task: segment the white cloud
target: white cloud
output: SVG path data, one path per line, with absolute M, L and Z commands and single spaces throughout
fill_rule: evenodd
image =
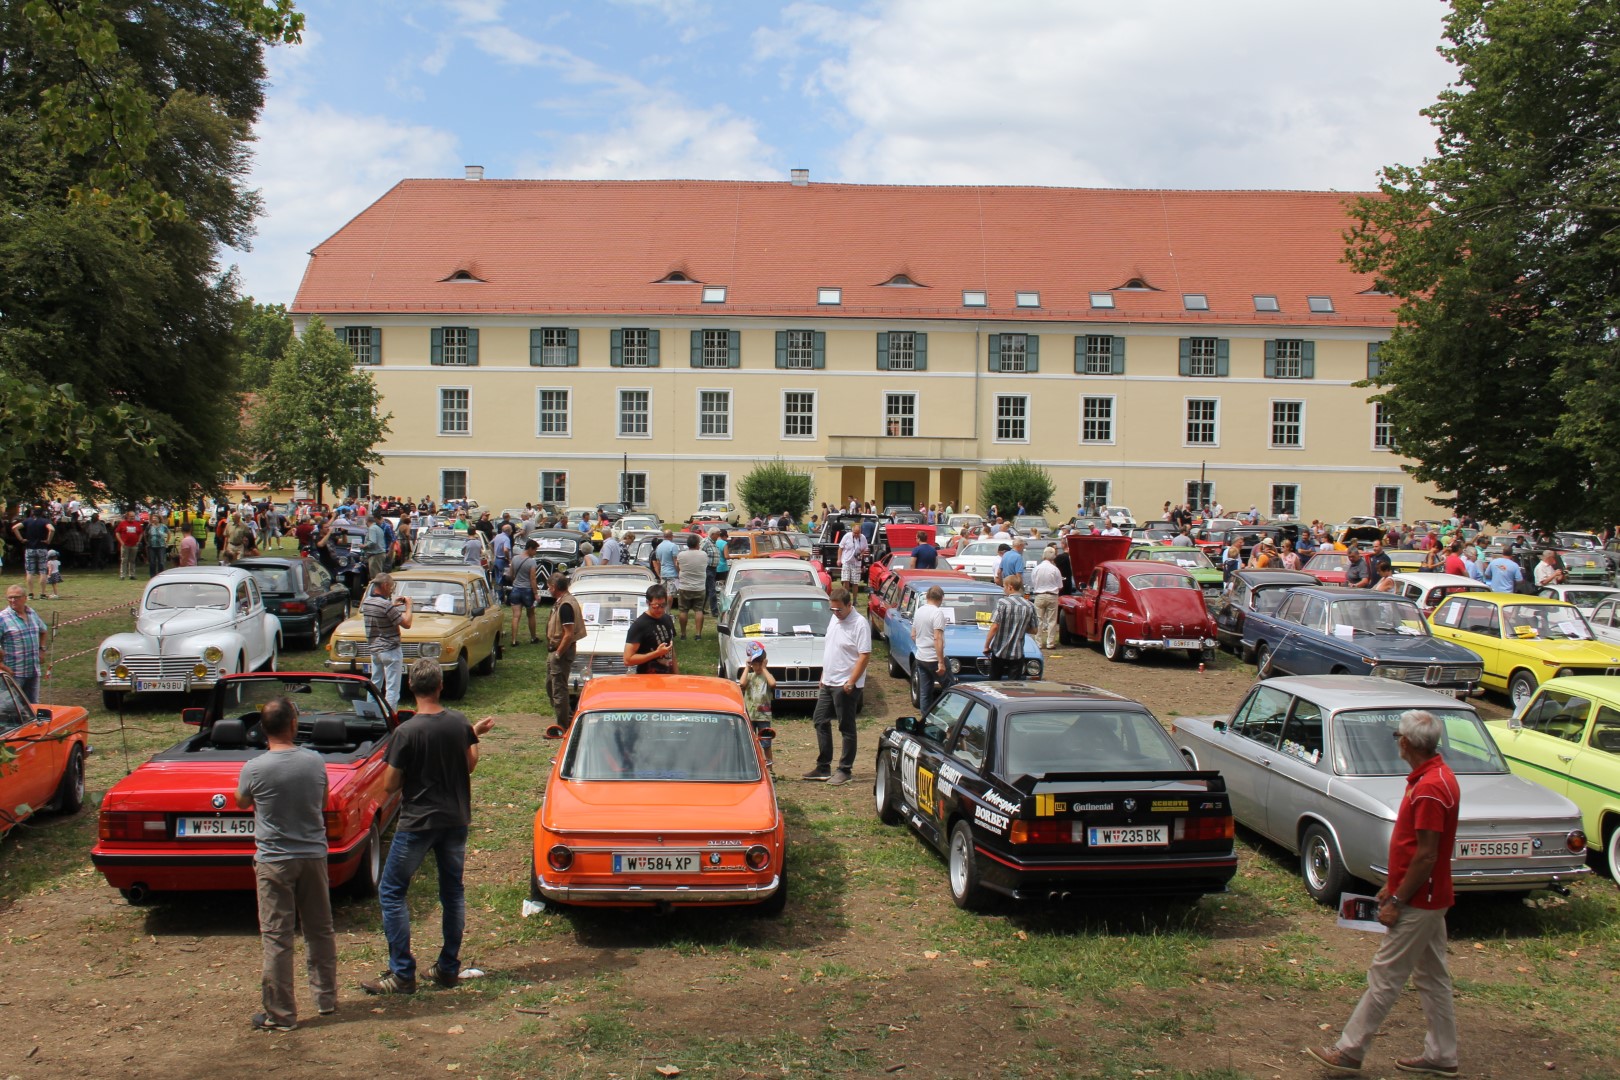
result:
M 724 107 L 702 108 L 690 106 L 671 95 L 657 95 L 632 103 L 619 113 L 621 121 L 610 130 L 564 136 L 556 141 L 553 153 L 520 163 L 521 174 L 555 178 L 599 178 L 622 179 L 679 178 L 733 179 L 776 178 L 782 172 L 775 162 L 776 151 L 760 137 L 756 123 Z

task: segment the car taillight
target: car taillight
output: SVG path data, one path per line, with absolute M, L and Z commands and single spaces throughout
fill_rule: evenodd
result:
M 1229 815 L 1182 818 L 1176 818 L 1173 828 L 1173 840 L 1203 841 L 1233 839 L 1235 835 L 1234 819 Z
M 323 812 L 327 837 L 329 842 L 341 840 L 342 836 L 343 818 L 341 812 L 330 810 Z
M 110 841 L 164 840 L 167 835 L 167 825 L 165 815 L 161 812 L 101 811 L 98 821 L 100 839 Z
M 280 606 L 280 610 L 285 613 L 305 613 L 308 609 L 308 605 L 302 601 L 285 601 Z
M 1587 838 L 1584 832 L 1580 830 L 1573 830 L 1566 836 L 1566 846 L 1571 853 L 1579 853 L 1585 850 L 1587 845 Z M 1611 842 L 1620 842 L 1620 836 L 1611 838 Z
M 746 854 L 746 862 L 750 870 L 761 871 L 767 868 L 770 864 L 771 857 L 769 849 L 760 845 L 756 845 L 749 848 Z
M 1015 821 L 1011 823 L 1009 835 L 1010 842 L 1014 844 L 1056 844 L 1076 842 L 1082 834 L 1083 825 L 1078 821 L 1038 820 L 1033 822 L 1025 821 Z
M 547 861 L 549 866 L 558 871 L 565 871 L 571 866 L 573 859 L 573 853 L 569 848 L 563 845 L 555 845 L 547 851 Z

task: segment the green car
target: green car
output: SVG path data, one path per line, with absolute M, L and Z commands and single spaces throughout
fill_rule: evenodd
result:
M 1171 545 L 1138 545 L 1131 546 L 1127 556 L 1128 560 L 1151 561 L 1179 566 L 1189 571 L 1202 589 L 1209 593 L 1218 593 L 1224 588 L 1224 575 L 1199 548 L 1191 547 L 1179 547 Z
M 1511 719 L 1490 721 L 1486 724 L 1513 772 L 1570 798 L 1581 809 L 1583 825 L 1592 848 L 1603 854 L 1612 879 L 1620 882 L 1620 676 L 1585 676 L 1550 678 Z

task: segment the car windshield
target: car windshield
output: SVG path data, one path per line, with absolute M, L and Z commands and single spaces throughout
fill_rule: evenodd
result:
M 621 519 L 620 523 L 621 527 L 627 530 L 643 530 L 657 528 L 661 525 L 657 517 L 649 515 L 630 515 Z
M 1251 605 L 1254 610 L 1264 613 L 1271 613 L 1276 611 L 1291 588 L 1296 587 L 1295 583 L 1288 583 L 1265 586 L 1256 586 L 1253 590 L 1251 596 Z
M 1153 573 L 1131 575 L 1128 580 L 1135 590 L 1154 589 L 1196 589 L 1200 587 L 1194 579 L 1180 575 Z
M 1561 557 L 1567 569 L 1600 569 L 1606 572 L 1608 566 L 1607 561 L 1597 554 L 1588 552 L 1571 552 L 1567 551 L 1562 553 Z
M 1403 709 L 1357 709 L 1338 712 L 1332 718 L 1334 768 L 1339 774 L 1353 776 L 1404 776 L 1412 770 L 1400 755 L 1396 734 Z M 1508 770 L 1493 741 L 1476 713 L 1469 709 L 1429 708 L 1429 712 L 1443 723 L 1441 756 L 1455 774 L 1505 774 Z
M 1206 569 L 1214 569 L 1213 563 L 1197 548 L 1171 548 L 1152 548 L 1142 549 L 1130 557 L 1134 559 L 1159 562 L 1179 566 L 1187 570 Z
M 1559 543 L 1574 547 L 1589 547 L 1596 548 L 1602 546 L 1599 539 L 1595 534 L 1571 532 L 1561 532 L 1555 534 L 1555 538 Z
M 592 591 L 574 594 L 579 605 L 586 625 L 627 625 L 646 610 L 645 592 L 631 591 Z
M 572 538 L 556 536 L 536 536 L 539 551 L 566 554 L 574 554 L 578 548 L 578 541 Z
M 145 607 L 149 610 L 193 609 L 230 610 L 232 593 L 225 585 L 200 582 L 173 582 L 158 585 L 152 588 L 145 599 Z
M 993 622 L 994 607 L 1001 594 L 970 592 L 953 592 L 946 590 L 941 606 L 947 624 L 986 626 Z
M 967 545 L 959 554 L 966 557 L 998 556 L 998 548 L 1006 541 L 981 541 Z
M 262 593 L 292 593 L 295 589 L 295 583 L 290 569 L 275 567 L 243 566 L 257 583 Z
M 777 560 L 784 565 L 764 568 L 739 569 L 731 575 L 730 589 L 733 593 L 750 586 L 800 584 L 819 585 L 814 570 L 806 565 L 795 565 L 799 560 Z
M 1331 632 L 1343 636 L 1364 633 L 1400 634 L 1408 636 L 1429 636 L 1429 630 L 1421 612 L 1412 601 L 1396 597 L 1370 598 L 1335 600 L 1331 606 L 1329 626 Z
M 1092 711 L 1056 710 L 1014 713 L 1006 722 L 1003 735 L 1005 760 L 1003 775 L 1012 780 L 1020 776 L 1069 772 L 1094 772 L 1119 770 L 1186 771 L 1187 764 L 1158 721 L 1150 713 L 1133 711 Z
M 1599 590 L 1564 589 L 1561 598 L 1579 607 L 1594 607 L 1610 596 L 1616 595 L 1611 591 Z
M 1013 519 L 1013 526 L 1021 530 L 1036 528 L 1045 531 L 1050 530 L 1050 523 L 1042 516 L 1032 516 L 1018 516 Z
M 751 727 L 744 715 L 670 710 L 588 712 L 577 718 L 560 774 L 563 779 L 581 781 L 652 780 L 719 782 L 758 782 L 760 770 Z
M 458 582 L 396 578 L 393 597 L 408 597 L 412 602 L 413 610 L 417 612 L 431 612 L 463 615 L 467 613 L 465 588 Z
M 1592 638 L 1593 634 L 1583 615 L 1571 604 L 1512 604 L 1501 607 L 1505 636 L 1532 639 L 1570 639 L 1583 640 Z
M 1346 569 L 1349 563 L 1349 559 L 1347 555 L 1339 553 L 1321 554 L 1312 556 L 1305 565 L 1305 571 L 1337 571 Z
M 467 541 L 467 533 L 453 532 L 449 534 L 439 533 L 430 533 L 416 542 L 413 548 L 416 558 L 448 558 L 459 560 L 464 559 L 464 552 Z
M 785 534 L 790 546 L 794 549 L 804 551 L 814 551 L 814 546 L 810 537 L 806 534 L 794 530 Z
M 746 600 L 738 609 L 734 623 L 737 633 L 745 637 L 764 636 L 824 636 L 831 617 L 829 600 L 797 596 L 796 598 L 762 598 Z
M 385 723 L 387 714 L 383 703 L 368 682 L 355 679 L 309 679 L 302 681 L 268 677 L 262 678 L 248 677 L 226 680 L 219 691 L 223 698 L 220 717 L 244 719 L 250 729 L 256 724 L 265 704 L 275 697 L 286 696 L 299 710 L 299 732 L 309 732 L 315 720 L 322 716 L 338 716 L 348 720 L 361 720 Z

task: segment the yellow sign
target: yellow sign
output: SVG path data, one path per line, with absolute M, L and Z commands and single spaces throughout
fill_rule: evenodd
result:
M 1059 813 L 1065 813 L 1068 809 L 1067 802 L 1056 800 L 1052 794 L 1036 794 L 1036 816 L 1041 817 L 1051 817 Z
M 1186 812 L 1189 808 L 1187 800 L 1154 800 L 1151 804 L 1151 811 L 1156 812 Z
M 917 801 L 919 809 L 931 816 L 935 814 L 935 773 L 919 767 L 917 771 Z

